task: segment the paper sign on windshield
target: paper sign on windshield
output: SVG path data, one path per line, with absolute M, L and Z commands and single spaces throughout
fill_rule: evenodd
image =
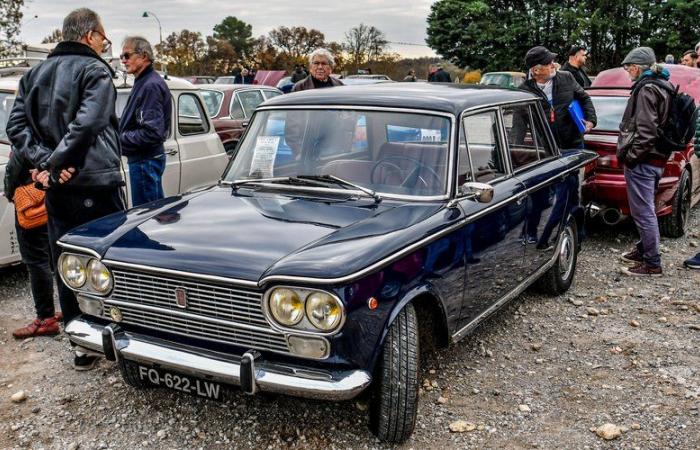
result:
M 273 177 L 273 172 L 274 164 L 280 139 L 280 136 L 258 136 L 256 142 L 249 175 L 255 178 L 266 178 Z

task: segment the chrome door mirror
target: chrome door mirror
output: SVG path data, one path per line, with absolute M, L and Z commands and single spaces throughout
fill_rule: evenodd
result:
M 459 190 L 460 196 L 467 196 L 475 198 L 478 202 L 483 203 L 489 203 L 493 198 L 494 191 L 492 186 L 488 184 L 479 182 L 467 182 L 460 186 Z

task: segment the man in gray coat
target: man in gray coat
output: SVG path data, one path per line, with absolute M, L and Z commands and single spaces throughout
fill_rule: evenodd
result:
M 632 266 L 621 270 L 625 274 L 635 276 L 661 276 L 660 237 L 658 222 L 655 210 L 655 194 L 668 157 L 656 148 L 659 128 L 663 126 L 667 119 L 671 99 L 667 89 L 673 89 L 669 82 L 669 72 L 656 62 L 654 51 L 648 47 L 638 47 L 629 52 L 622 64 L 634 83 L 631 94 L 621 121 L 617 152 L 618 161 L 623 162 L 630 212 L 640 236 L 635 249 L 622 256 L 623 260 Z

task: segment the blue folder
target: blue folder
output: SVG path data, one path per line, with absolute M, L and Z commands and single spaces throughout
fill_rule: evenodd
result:
M 586 128 L 584 123 L 585 119 L 581 106 L 578 100 L 573 100 L 568 107 L 568 110 L 570 114 L 580 133 L 584 133 Z

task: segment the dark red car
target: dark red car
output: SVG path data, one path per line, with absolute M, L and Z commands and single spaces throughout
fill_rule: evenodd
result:
M 589 169 L 589 175 L 583 183 L 583 195 L 585 203 L 594 205 L 591 211 L 601 217 L 606 224 L 613 225 L 625 219 L 630 213 L 627 197 L 627 190 L 622 166 L 617 162 L 616 149 L 620 122 L 630 94 L 631 81 L 622 67 L 601 72 L 595 79 L 588 91 L 594 103 L 598 119 L 597 125 L 585 138 L 586 148 L 597 152 L 600 157 Z M 689 211 L 700 199 L 700 162 L 694 154 L 692 141 L 684 151 L 672 153 L 665 167 L 656 197 L 656 208 L 661 234 L 670 237 L 680 237 L 685 233 Z M 671 75 L 670 81 L 695 99 L 696 104 L 700 103 L 700 70 L 679 65 L 665 65 Z
M 283 94 L 280 90 L 271 86 L 259 85 L 210 84 L 200 86 L 200 91 L 203 98 L 209 115 L 227 153 L 232 154 L 244 130 L 244 122 L 248 121 L 257 107 L 266 100 Z

